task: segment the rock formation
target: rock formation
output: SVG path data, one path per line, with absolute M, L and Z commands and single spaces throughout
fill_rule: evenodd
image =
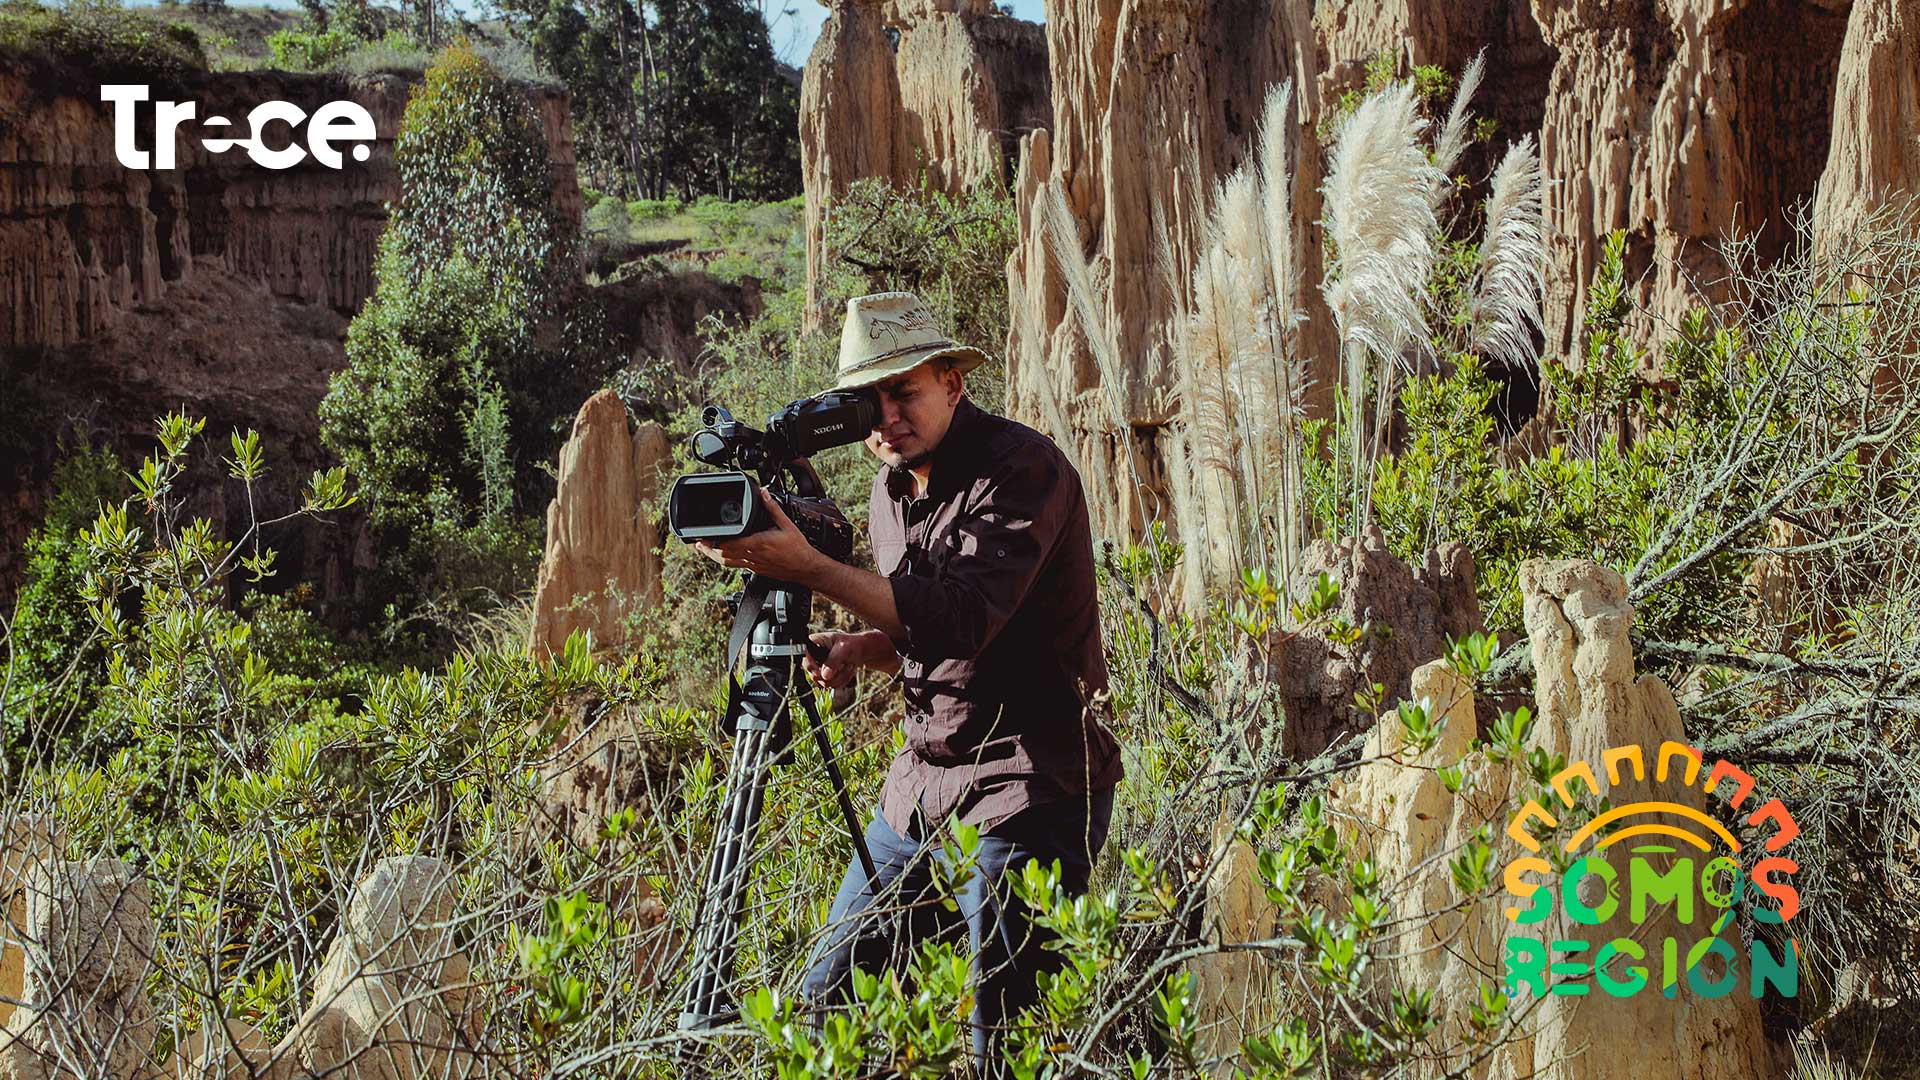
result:
M 611 390 L 602 390 L 582 406 L 560 460 L 557 492 L 547 511 L 546 548 L 537 583 L 530 649 L 558 655 L 573 631 L 591 632 L 596 648 L 617 648 L 626 641 L 628 620 L 659 604 L 661 597 L 663 505 L 660 471 L 671 461 L 665 430 L 650 421 L 631 431 L 624 402 Z
M 190 1032 L 180 1040 L 171 1066 L 175 1080 L 253 1080 L 274 1074 L 274 1069 L 261 1070 L 252 1063 L 268 1057 L 271 1049 L 267 1038 L 247 1021 L 228 1017 L 221 1020 L 222 1034 L 212 1036 L 205 1027 Z M 276 1070 L 283 1075 L 291 1070 L 283 1069 Z
M 26 943 L 23 978 L 14 983 L 15 968 L 0 969 L 0 994 L 23 1002 L 0 1027 L 0 1080 L 232 1080 L 237 1077 L 279 1080 L 321 1075 L 357 1080 L 434 1080 L 489 1076 L 481 1045 L 483 1017 L 472 1000 L 468 958 L 455 942 L 453 870 L 441 859 L 419 856 L 383 858 L 355 888 L 312 990 L 312 1003 L 281 1043 L 271 1046 L 250 1024 L 229 1018 L 222 1033 L 190 1032 L 180 1041 L 169 1064 L 151 1058 L 157 1027 L 144 983 L 156 947 L 149 887 L 137 871 L 116 859 L 63 862 L 47 853 L 28 869 L 23 890 L 25 911 L 13 924 Z M 9 858 L 27 851 L 47 851 L 45 823 L 18 819 L 7 834 Z
M 91 1080 L 95 1077 L 141 1080 L 151 1075 L 147 1061 L 157 1029 L 144 983 L 156 947 L 148 885 L 130 865 L 113 858 L 72 862 L 49 858 L 35 863 L 25 880 L 26 913 L 21 935 L 27 947 L 18 1005 L 0 1032 L 0 1078 L 7 1080 Z
M 906 187 L 926 178 L 937 189 L 953 192 L 988 178 L 1006 181 L 1018 136 L 1051 123 L 1046 41 L 1039 26 L 998 14 L 990 0 L 836 0 L 805 68 L 801 105 L 801 153 L 806 202 L 807 275 L 810 319 L 816 315 L 818 278 L 823 269 L 826 220 L 832 204 L 854 181 L 876 176 Z
M 353 892 L 339 932 L 326 953 L 308 1009 L 276 1054 L 316 1075 L 340 1075 L 360 1080 L 421 1080 L 488 1076 L 479 1052 L 483 1016 L 469 1005 L 469 962 L 455 942 L 453 870 L 445 861 L 424 855 L 383 858 Z
M 1854 0 L 1848 20 L 1834 93 L 1829 148 L 1815 206 L 1816 226 L 1822 235 L 1836 235 L 1853 229 L 1892 192 L 1911 191 L 1920 172 L 1920 7 L 1906 0 Z
M 0 1030 L 4 1028 L 22 997 L 25 970 L 24 933 L 28 925 L 26 885 L 30 871 L 40 863 L 57 857 L 62 840 L 57 825 L 44 815 L 12 815 L 0 823 L 0 916 L 5 918 L 0 924 Z M 0 1036 L 0 1045 L 4 1045 L 4 1036 Z
M 1022 239 L 1008 267 L 1015 318 L 1007 350 L 1011 409 L 1067 446 L 1096 492 L 1096 526 L 1110 535 L 1138 535 L 1155 519 L 1197 551 L 1207 525 L 1171 479 L 1188 470 L 1187 410 L 1163 338 L 1175 304 L 1153 255 L 1163 245 L 1179 267 L 1193 264 L 1207 191 L 1246 156 L 1266 89 L 1290 78 L 1296 88 L 1295 261 L 1303 270 L 1299 348 L 1317 385 L 1308 408 L 1325 408 L 1332 380 L 1335 342 L 1319 293 L 1322 160 L 1314 139 L 1344 90 L 1360 85 L 1367 57 L 1388 50 L 1402 65 L 1438 64 L 1455 73 L 1484 45 L 1488 77 L 1473 106 L 1497 122 L 1494 148 L 1537 132 L 1547 181 L 1546 225 L 1552 251 L 1545 338 L 1550 354 L 1573 347 L 1602 238 L 1613 229 L 1627 232 L 1627 271 L 1650 338 L 1690 307 L 1715 300 L 1725 263 L 1715 246 L 1728 232 L 1753 233 L 1761 258 L 1779 255 L 1788 239 L 1791 208 L 1820 194 L 1819 217 L 1842 229 L 1882 195 L 1920 180 L 1912 0 L 1847 1 L 1587 4 L 1570 0 L 1478 0 L 1464 5 L 1336 4 L 1306 0 L 1242 0 L 1221 4 L 1062 0 L 1050 6 L 1047 29 L 1054 96 L 1053 126 L 1024 139 L 1016 189 Z M 1080 238 L 1093 297 L 1091 326 L 1072 312 L 1066 279 L 1050 248 L 1041 210 L 1054 198 L 1063 201 Z M 1491 159 L 1473 150 L 1462 169 L 1482 178 Z
M 1728 233 L 1757 234 L 1762 255 L 1777 255 L 1788 239 L 1788 213 L 1793 205 L 1811 198 L 1828 154 L 1828 132 L 1838 126 L 1834 92 L 1847 13 L 1845 0 L 1800 4 L 1744 2 L 1611 6 L 1535 0 L 1533 11 L 1548 42 L 1558 51 L 1541 131 L 1543 173 L 1549 178 L 1546 223 L 1554 254 L 1548 310 L 1548 348 L 1555 351 L 1572 346 L 1602 238 L 1616 228 L 1628 232 L 1628 279 L 1638 284 L 1640 307 L 1662 326 L 1719 293 L 1714 285 L 1727 266 L 1715 247 Z M 1862 0 L 1855 8 L 1895 6 L 1895 0 Z
M 1385 688 L 1384 705 L 1408 696 L 1415 667 L 1445 652 L 1447 642 L 1484 629 L 1479 608 L 1472 555 L 1463 544 L 1447 543 L 1428 553 L 1423 566 L 1414 569 L 1385 549 L 1379 529 L 1370 528 L 1364 538 L 1314 542 L 1307 548 L 1292 601 L 1305 602 L 1318 575 L 1324 572 L 1340 586 L 1338 606 L 1331 614 L 1362 633 L 1354 645 L 1334 644 L 1321 630 L 1311 629 L 1281 643 L 1269 659 L 1268 677 L 1279 689 L 1286 719 L 1286 751 L 1297 759 L 1309 758 L 1352 729 L 1356 717 L 1355 695 L 1377 684 Z
M 1484 828 L 1494 841 L 1494 868 L 1527 854 L 1506 831 L 1536 786 L 1511 764 L 1472 751 L 1475 706 L 1471 684 L 1441 660 L 1414 671 L 1407 696 L 1446 718 L 1438 743 L 1421 753 L 1406 744 L 1404 728 L 1390 711 L 1367 737 L 1361 766 L 1328 786 L 1328 816 L 1382 872 L 1397 914 L 1438 913 L 1392 925 L 1376 951 L 1386 983 L 1433 990 L 1444 1040 L 1459 1038 L 1482 985 L 1501 988 L 1510 930 L 1504 892 L 1462 909 L 1448 863 Z M 1536 681 L 1536 720 L 1527 746 L 1591 765 L 1591 783 L 1571 769 L 1555 778 L 1576 793 L 1620 807 L 1645 799 L 1666 800 L 1699 811 L 1707 807 L 1713 773 L 1685 748 L 1680 712 L 1665 684 L 1653 676 L 1636 678 L 1628 634 L 1634 618 L 1621 575 L 1588 560 L 1525 563 L 1520 578 Z M 1779 1062 L 1761 1027 L 1759 1003 L 1742 988 L 1716 999 L 1685 989 L 1670 999 L 1651 986 L 1632 996 L 1534 996 L 1523 988 L 1513 1000 L 1514 1014 L 1526 1017 L 1516 1036 L 1473 1071 L 1476 1076 L 1540 1076 L 1549 1080 L 1622 1080 L 1644 1076 L 1757 1078 L 1778 1075 Z M 1196 994 L 1206 1015 L 1225 1022 L 1212 1037 L 1222 1051 L 1231 1049 L 1244 1021 L 1262 1023 L 1276 1003 L 1271 967 L 1215 964 Z M 1274 907 L 1239 877 L 1253 870 L 1251 848 L 1222 834 L 1224 871 L 1210 884 L 1210 916 L 1224 941 L 1256 940 L 1274 933 Z M 1668 904 L 1632 925 L 1624 885 L 1619 908 L 1593 926 L 1571 924 L 1558 904 L 1548 920 L 1520 931 L 1526 936 L 1605 941 L 1629 932 L 1653 949 L 1670 935 L 1690 945 L 1705 934 L 1697 912 L 1683 928 Z M 1644 772 L 1616 757 L 1617 771 L 1605 765 L 1608 750 L 1637 746 Z M 1461 789 L 1449 793 L 1438 768 L 1461 764 Z M 1601 880 L 1589 874 L 1580 884 L 1584 901 L 1599 908 L 1602 897 L 1585 893 Z M 1747 792 L 1722 789 L 1712 796 L 1739 805 Z M 1702 963 L 1708 979 L 1723 974 L 1710 953 Z M 1767 799 L 1757 792 L 1742 816 Z
M 352 313 L 371 292 L 376 243 L 386 218 L 386 204 L 400 195 L 391 149 L 410 90 L 405 79 L 381 75 L 347 84 L 326 76 L 285 73 L 219 73 L 205 76 L 180 96 L 199 103 L 199 115 L 243 116 L 259 102 L 285 99 L 308 111 L 347 96 L 368 109 L 380 135 L 368 160 L 334 171 L 309 160 L 284 171 L 264 169 L 240 152 L 212 153 L 200 145 L 198 124 L 182 124 L 176 138 L 178 169 L 141 171 L 124 168 L 113 154 L 113 114 L 103 102 L 42 93 L 24 67 L 0 68 L 0 178 L 0 345 L 66 346 L 96 335 L 131 309 L 159 304 L 176 284 L 213 268 L 266 285 L 276 297 Z M 581 212 L 567 99 L 557 92 L 535 90 L 532 97 L 546 129 L 554 166 L 556 205 L 576 221 Z
M 1636 675 L 1628 635 L 1634 615 L 1620 574 L 1592 562 L 1534 560 L 1521 569 L 1525 617 L 1536 674 L 1536 720 L 1529 746 L 1594 765 L 1593 796 L 1619 806 L 1646 799 L 1667 800 L 1703 811 L 1708 796 L 1690 783 L 1657 779 L 1659 748 L 1685 741 L 1679 710 L 1663 681 Z M 1449 715 L 1442 742 L 1408 763 L 1373 762 L 1333 787 L 1331 801 L 1361 821 L 1356 833 L 1383 867 L 1421 868 L 1407 906 L 1440 911 L 1456 900 L 1446 863 L 1484 825 L 1498 838 L 1497 865 L 1525 854 L 1504 832 L 1532 788 L 1509 765 L 1466 754 L 1472 738 L 1472 687 L 1438 661 L 1419 670 L 1413 692 Z M 1779 1065 L 1761 1027 L 1758 1002 L 1741 991 L 1714 1000 L 1684 990 L 1676 1000 L 1650 991 L 1625 998 L 1548 996 L 1532 1018 L 1530 1036 L 1504 1048 L 1491 1073 L 1589 1080 L 1655 1075 L 1693 1078 L 1774 1076 Z M 1475 1001 L 1481 982 L 1500 983 L 1501 949 L 1511 926 L 1496 901 L 1416 924 L 1394 951 L 1408 956 L 1400 970 L 1417 985 L 1437 987 L 1437 999 Z M 1636 925 L 1624 900 L 1615 915 L 1593 927 L 1575 926 L 1560 912 L 1526 932 L 1536 937 L 1605 940 L 1628 933 L 1652 944 L 1672 935 L 1690 943 L 1701 934 L 1683 929 L 1668 909 Z M 1623 761 L 1618 779 L 1603 764 L 1608 749 L 1641 747 L 1647 772 L 1639 776 Z M 1371 735 L 1366 754 L 1393 753 L 1403 736 L 1397 720 L 1388 719 Z M 1460 797 L 1447 793 L 1434 768 L 1463 759 L 1469 762 Z M 1633 1053 L 1608 1052 L 1630 1036 Z M 1524 990 L 1515 1004 L 1533 1002 Z

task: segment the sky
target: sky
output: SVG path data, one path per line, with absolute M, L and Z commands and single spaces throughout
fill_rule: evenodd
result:
M 827 14 L 827 8 L 814 0 L 787 0 L 786 6 L 794 14 L 781 16 L 780 0 L 764 0 L 774 47 L 781 60 L 795 67 L 803 66 Z M 1011 0 L 1014 16 L 1036 22 L 1044 22 L 1044 0 Z

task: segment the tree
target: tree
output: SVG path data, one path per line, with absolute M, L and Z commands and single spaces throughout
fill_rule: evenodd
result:
M 572 94 L 576 132 L 593 186 L 631 196 L 693 198 L 707 193 L 729 198 L 784 198 L 798 191 L 797 89 L 774 57 L 763 15 L 740 0 L 655 0 L 638 6 L 626 0 L 507 0 L 507 14 L 544 63 L 566 81 Z
M 536 470 L 516 467 L 515 448 L 543 460 L 554 449 L 553 417 L 573 409 L 602 373 L 589 313 L 579 318 L 564 301 L 572 281 L 572 227 L 552 207 L 552 174 L 543 129 L 526 95 L 464 45 L 442 52 L 409 102 L 394 149 L 403 191 L 380 243 L 376 293 L 349 327 L 347 368 L 335 375 L 321 407 L 322 438 L 358 478 L 382 557 L 375 594 L 396 598 L 392 614 L 399 619 L 457 614 L 519 589 L 537 556 L 538 522 L 519 511 L 538 500 L 547 480 Z M 443 640 L 429 631 L 425 645 Z

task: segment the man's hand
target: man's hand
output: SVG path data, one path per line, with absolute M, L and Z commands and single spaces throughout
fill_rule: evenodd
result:
M 831 689 L 838 689 L 850 683 L 857 669 L 866 668 L 890 672 L 898 669 L 899 659 L 890 639 L 877 629 L 858 633 L 827 631 L 813 633 L 809 638 L 813 643 L 828 648 L 828 656 L 822 661 L 808 655 L 803 658 L 803 667 L 814 682 Z
M 695 549 L 721 565 L 731 568 L 742 568 L 773 579 L 810 587 L 822 564 L 832 561 L 812 547 L 806 537 L 784 512 L 768 491 L 761 488 L 758 495 L 774 521 L 774 527 L 731 540 L 714 543 L 699 541 L 694 544 Z

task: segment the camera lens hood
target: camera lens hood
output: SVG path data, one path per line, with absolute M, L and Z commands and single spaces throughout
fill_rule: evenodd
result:
M 683 541 L 732 539 L 769 527 L 772 521 L 759 499 L 757 482 L 744 472 L 726 472 L 687 474 L 677 478 L 669 495 L 668 520 L 670 530 Z

